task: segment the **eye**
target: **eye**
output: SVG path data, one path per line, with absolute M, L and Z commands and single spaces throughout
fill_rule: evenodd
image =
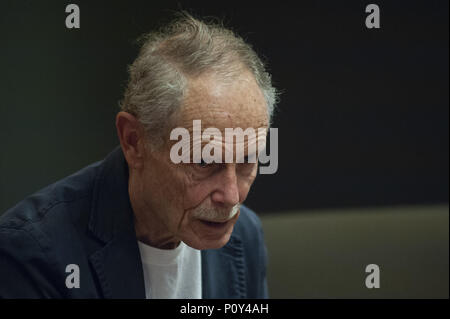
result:
M 200 163 L 197 163 L 197 167 L 198 166 L 201 168 L 206 168 L 210 166 L 211 164 L 206 163 L 202 158 Z

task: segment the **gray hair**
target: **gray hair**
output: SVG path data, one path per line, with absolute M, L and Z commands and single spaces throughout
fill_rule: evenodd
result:
M 129 80 L 123 99 L 120 103 L 121 110 L 128 112 L 136 116 L 147 132 L 162 139 L 162 134 L 167 134 L 166 130 L 172 115 L 180 106 L 186 91 L 188 79 L 209 72 L 213 72 L 224 80 L 237 76 L 245 69 L 249 70 L 253 75 L 265 98 L 270 122 L 277 99 L 277 91 L 272 85 L 271 76 L 266 70 L 264 64 L 249 44 L 230 30 L 225 28 L 219 23 L 202 22 L 183 11 L 173 22 L 159 31 L 147 34 L 142 37 L 143 44 L 137 58 L 129 67 Z

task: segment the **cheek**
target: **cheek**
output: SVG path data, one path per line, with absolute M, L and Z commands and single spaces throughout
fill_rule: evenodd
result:
M 257 174 L 257 165 L 255 165 L 255 166 L 251 173 L 250 174 L 246 174 L 238 179 L 238 187 L 240 202 L 243 202 L 246 198 L 255 179 Z
M 207 183 L 202 182 L 204 183 L 197 183 L 189 185 L 186 186 L 186 189 L 184 201 L 184 205 L 185 209 L 191 209 L 196 207 L 202 203 L 210 194 L 212 189 L 211 186 Z
M 192 209 L 203 203 L 212 194 L 220 189 L 218 177 L 214 176 L 200 180 L 197 180 L 188 174 L 184 174 L 182 179 L 183 181 L 183 190 L 178 194 L 183 194 L 183 209 L 186 210 Z M 244 168 L 237 175 L 237 187 L 238 189 L 240 202 L 243 202 L 247 196 L 257 174 L 257 164 L 252 169 Z
M 176 206 L 180 214 L 184 214 L 189 210 L 194 208 L 203 202 L 208 196 L 211 190 L 211 186 L 207 181 L 201 180 L 202 181 L 196 180 L 182 165 L 173 164 L 173 166 L 168 167 L 165 171 L 170 173 L 171 178 L 167 181 L 171 186 L 163 191 L 162 196 L 170 207 Z
M 246 182 L 238 185 L 239 197 L 239 201 L 240 203 L 244 202 L 250 190 L 251 184 L 251 183 Z
M 182 211 L 183 203 L 183 197 L 184 191 L 183 182 L 179 177 L 176 171 L 172 167 L 158 163 L 160 165 L 153 163 L 152 168 L 147 171 L 143 174 L 145 199 L 144 200 L 152 203 L 150 206 L 160 214 L 164 214 L 165 219 L 170 218 L 174 215 L 176 215 L 175 211 Z

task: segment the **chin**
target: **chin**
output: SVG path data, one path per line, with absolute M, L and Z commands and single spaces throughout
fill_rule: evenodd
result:
M 195 248 L 198 249 L 202 250 L 213 249 L 219 249 L 226 245 L 230 239 L 231 235 L 231 234 L 223 236 L 224 237 L 220 239 L 210 240 L 204 240 L 198 245 L 202 248 Z
M 188 240 L 184 241 L 185 244 L 195 249 L 202 250 L 213 249 L 217 249 L 221 248 L 227 244 L 230 239 L 231 235 L 226 235 L 219 239 L 208 239 Z
M 234 226 L 232 225 L 229 230 L 225 233 L 220 235 L 218 234 L 210 235 L 212 234 L 205 234 L 194 236 L 190 238 L 186 238 L 183 242 L 189 246 L 195 249 L 202 250 L 215 249 L 219 249 L 226 245 L 230 239 L 232 231 Z

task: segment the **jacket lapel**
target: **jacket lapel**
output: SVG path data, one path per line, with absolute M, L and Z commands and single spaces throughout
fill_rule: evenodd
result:
M 136 299 L 141 299 L 145 298 L 144 280 L 139 252 L 136 243 L 136 237 L 132 238 L 116 238 L 109 242 L 101 249 L 90 256 L 90 261 L 97 275 L 102 291 L 104 298 L 125 299 L 131 298 Z
M 117 147 L 112 153 L 107 156 L 101 165 L 94 184 L 92 197 L 91 214 L 89 225 L 90 230 L 102 243 L 102 247 L 90 256 L 90 262 L 97 276 L 104 298 L 145 298 L 145 290 L 142 265 L 134 227 L 134 217 L 128 195 L 128 167 L 120 147 Z

